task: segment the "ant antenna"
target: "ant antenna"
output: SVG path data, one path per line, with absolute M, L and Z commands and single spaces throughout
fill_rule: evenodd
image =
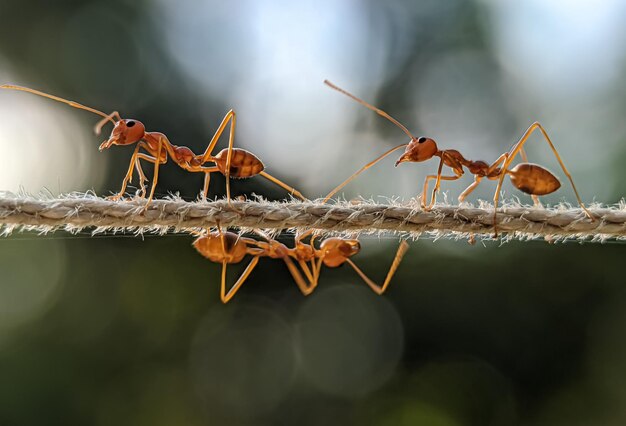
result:
M 411 140 L 415 139 L 413 135 L 412 135 L 407 128 L 394 118 L 384 111 L 371 105 L 359 98 L 344 90 L 327 80 L 324 80 L 324 84 L 325 84 L 333 89 L 338 91 L 343 94 L 351 98 L 362 105 L 387 119 L 393 123 L 397 126 L 402 130 L 409 136 Z
M 93 113 L 98 115 L 111 122 L 114 126 L 116 123 L 110 116 L 100 111 L 95 109 L 78 103 L 73 101 L 68 100 L 52 95 L 33 89 L 25 87 L 14 85 L 6 84 L 2 84 L 0 88 L 5 89 L 15 90 L 27 92 L 54 100 L 60 102 L 64 103 L 72 107 L 85 110 Z

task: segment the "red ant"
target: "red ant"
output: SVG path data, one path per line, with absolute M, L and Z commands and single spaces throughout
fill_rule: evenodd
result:
M 402 240 L 383 285 L 380 286 L 367 277 L 350 258 L 361 250 L 359 240 L 335 237 L 327 238 L 320 244 L 320 248 L 316 249 L 312 237 L 309 245 L 305 244 L 301 240 L 313 232 L 308 231 L 301 235 L 297 235 L 294 248 L 290 248 L 260 232 L 256 231 L 266 241 L 258 241 L 252 238 L 243 237 L 229 231 L 223 232 L 218 225 L 218 230 L 199 236 L 192 244 L 200 254 L 213 262 L 222 263 L 221 286 L 220 296 L 223 303 L 227 303 L 236 293 L 253 271 L 261 257 L 267 257 L 284 261 L 299 289 L 306 296 L 312 293 L 318 285 L 321 264 L 333 268 L 348 263 L 359 275 L 373 291 L 380 295 L 386 290 L 408 247 L 407 242 Z M 246 255 L 251 255 L 252 259 L 230 290 L 226 291 L 226 275 L 227 265 L 241 262 Z M 303 277 L 294 260 L 298 263 L 306 278 Z
M 288 268 L 294 280 L 303 294 L 308 295 L 316 288 L 313 275 L 308 268 L 304 269 L 308 284 L 291 258 L 294 253 L 284 245 L 275 240 L 266 237 L 266 242 L 258 241 L 252 238 L 244 237 L 228 231 L 222 232 L 218 225 L 218 230 L 199 236 L 192 244 L 201 255 L 214 262 L 222 264 L 221 285 L 220 296 L 223 303 L 228 303 L 251 274 L 262 256 L 283 260 Z M 234 285 L 227 292 L 226 287 L 226 277 L 227 265 L 241 262 L 246 255 L 251 255 L 252 259 Z M 307 267 L 301 260 L 299 265 Z
M 440 158 L 437 174 L 426 177 L 421 198 L 422 209 L 429 210 L 434 206 L 436 194 L 439 190 L 441 180 L 451 181 L 459 179 L 464 173 L 463 167 L 467 168 L 470 173 L 474 175 L 474 182 L 463 191 L 458 198 L 459 202 L 463 201 L 478 185 L 483 178 L 498 181 L 494 197 L 494 207 L 493 224 L 495 236 L 497 236 L 497 210 L 501 189 L 505 176 L 509 174 L 512 184 L 518 189 L 532 196 L 535 206 L 541 206 L 538 196 L 550 194 L 558 189 L 561 185 L 558 179 L 549 171 L 540 165 L 528 163 L 523 147 L 530 136 L 535 130 L 539 130 L 546 140 L 571 184 L 579 204 L 590 220 L 596 220 L 584 205 L 575 186 L 572 178 L 547 133 L 540 123 L 536 122 L 529 127 L 519 140 L 509 151 L 504 153 L 495 161 L 491 165 L 483 161 L 466 160 L 458 150 L 439 150 L 434 140 L 427 137 L 414 137 L 405 126 L 385 112 L 360 99 L 325 79 L 326 85 L 340 92 L 392 122 L 411 138 L 409 143 L 400 145 L 389 150 L 357 171 L 332 191 L 323 201 L 326 201 L 363 171 L 369 168 L 390 154 L 404 147 L 405 151 L 396 162 L 395 167 L 404 162 L 421 162 L 436 157 Z M 429 183 L 431 179 L 435 179 L 435 185 L 433 189 L 430 202 L 426 204 L 426 199 Z M 523 162 L 510 169 L 508 169 L 517 154 L 521 154 Z M 454 175 L 448 176 L 442 176 L 442 170 L 444 165 L 452 169 Z
M 140 176 L 141 193 L 140 197 L 145 198 L 145 187 L 143 183 L 146 179 L 140 163 L 140 158 L 154 164 L 154 172 L 151 190 L 146 204 L 146 208 L 154 196 L 160 165 L 166 163 L 169 155 L 178 166 L 190 172 L 205 173 L 204 185 L 202 194 L 203 198 L 207 196 L 211 173 L 219 172 L 226 176 L 226 186 L 227 198 L 230 203 L 230 177 L 239 178 L 246 178 L 260 175 L 280 186 L 302 200 L 307 200 L 301 193 L 264 171 L 264 166 L 260 159 L 247 150 L 233 147 L 236 118 L 236 113 L 232 109 L 226 114 L 204 153 L 200 155 L 193 153 L 189 147 L 172 145 L 164 134 L 157 132 L 147 132 L 143 123 L 133 119 L 122 119 L 117 111 L 107 114 L 87 106 L 33 89 L 14 85 L 4 84 L 0 88 L 23 91 L 64 103 L 76 108 L 85 110 L 101 116 L 102 120 L 95 125 L 95 133 L 99 135 L 103 126 L 109 121 L 114 126 L 110 137 L 99 146 L 100 151 L 107 149 L 114 145 L 136 145 L 120 191 L 117 195 L 109 197 L 116 200 L 123 198 L 128 183 L 132 178 L 133 165 Z M 230 123 L 230 127 L 228 148 L 223 149 L 216 156 L 211 155 L 226 126 Z M 214 166 L 204 166 L 208 162 L 213 162 Z M 141 147 L 148 153 L 140 152 Z

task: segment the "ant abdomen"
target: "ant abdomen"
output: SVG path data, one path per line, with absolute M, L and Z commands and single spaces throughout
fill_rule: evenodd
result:
M 548 170 L 540 165 L 529 163 L 519 163 L 513 168 L 507 171 L 510 176 L 511 181 L 516 188 L 530 195 L 546 195 L 556 191 L 561 185 L 560 181 Z
M 247 252 L 247 247 L 244 241 L 240 239 L 238 235 L 231 232 L 225 232 L 221 234 L 217 232 L 213 232 L 197 238 L 193 243 L 194 248 L 204 257 L 214 262 L 219 263 L 225 261 L 228 263 L 237 263 L 244 259 Z
M 261 160 L 252 153 L 246 150 L 239 148 L 233 148 L 231 156 L 230 172 L 229 176 L 235 178 L 247 178 L 257 175 L 264 170 L 264 165 Z M 215 156 L 215 162 L 220 172 L 225 175 L 227 174 L 227 161 L 228 149 L 224 149 Z

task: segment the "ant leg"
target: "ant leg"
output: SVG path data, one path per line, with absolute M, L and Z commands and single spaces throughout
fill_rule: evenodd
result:
M 583 203 L 580 197 L 571 175 L 564 164 L 554 145 L 542 125 L 538 122 L 534 122 L 526 131 L 518 142 L 513 146 L 509 152 L 509 156 L 503 166 L 503 173 L 506 173 L 506 170 L 518 152 L 520 152 L 531 134 L 538 129 L 541 133 L 553 152 L 563 171 L 569 180 L 579 204 L 588 217 L 592 220 L 596 220 Z
M 312 259 L 311 261 L 311 265 L 307 264 L 305 261 L 299 260 L 298 259 L 298 263 L 300 267 L 306 276 L 310 283 L 310 284 L 313 288 L 317 286 L 317 282 L 315 278 L 315 263 Z
M 94 132 L 96 135 L 100 135 L 102 128 L 106 123 L 106 122 L 112 120 L 115 116 L 117 119 L 117 121 L 121 121 L 121 117 L 119 113 L 117 111 L 113 111 L 113 112 L 109 114 L 105 117 L 100 120 L 94 127 Z
M 427 210 L 431 210 L 434 205 L 436 201 L 436 193 L 439 191 L 440 187 L 437 182 L 433 190 L 431 196 L 431 200 L 428 207 L 423 207 Z M 458 180 L 462 175 L 456 175 L 454 176 L 439 176 L 438 181 L 443 180 L 450 181 L 454 180 Z M 436 175 L 428 175 L 425 181 L 425 190 L 428 186 L 428 181 L 437 177 Z
M 498 234 L 497 225 L 497 209 L 499 201 L 500 193 L 506 172 L 506 167 L 504 166 L 500 174 L 494 196 L 494 211 L 493 218 L 494 238 L 497 238 Z M 504 154 L 507 156 L 504 158 L 508 159 L 508 154 Z M 506 165 L 506 159 L 505 162 Z
M 159 167 L 161 163 L 160 158 L 163 145 L 163 138 L 160 136 L 158 145 L 157 152 L 154 164 L 153 180 L 149 197 L 143 209 L 146 210 L 153 198 L 157 183 L 158 179 Z
M 209 168 L 203 168 L 203 171 L 205 174 L 204 184 L 203 189 L 202 196 L 202 200 L 206 200 L 208 193 L 209 186 L 210 180 L 210 173 L 219 171 L 218 167 L 211 167 Z
M 122 199 L 125 193 L 127 185 L 130 180 L 132 176 L 132 171 L 136 161 L 139 154 L 139 148 L 146 147 L 143 142 L 139 142 L 135 148 L 132 156 L 128 170 L 122 183 L 122 187 L 119 193 L 113 196 L 107 197 L 107 199 L 116 201 L 117 200 Z
M 140 179 L 143 181 L 148 181 L 142 169 L 141 164 L 139 160 L 142 159 L 150 162 L 156 165 L 157 161 L 156 157 L 151 156 L 144 153 L 137 153 L 135 161 L 135 167 L 140 175 Z M 144 198 L 145 196 L 146 188 L 142 181 L 141 194 L 138 198 Z M 166 160 L 162 159 L 159 163 L 161 164 L 165 164 Z
M 320 274 L 321 274 L 321 266 L 323 261 L 323 257 L 320 257 L 315 264 L 314 270 L 314 274 L 315 282 L 318 282 Z
M 366 170 L 370 168 L 377 163 L 392 153 L 398 150 L 407 146 L 407 144 L 402 144 L 391 149 L 387 151 L 372 161 L 370 162 L 354 173 L 347 179 L 335 188 L 323 199 L 322 203 L 326 203 L 329 199 L 361 173 Z
M 528 158 L 524 149 L 522 147 L 520 150 L 520 154 L 522 158 L 522 161 L 528 163 Z
M 281 257 L 285 263 L 294 280 L 302 293 L 306 296 L 313 292 L 317 284 L 314 279 L 314 278 L 305 262 L 298 260 L 300 266 L 304 272 L 310 283 L 306 283 L 297 267 L 287 253 Z M 275 240 L 271 239 L 265 232 L 258 230 L 254 230 L 255 233 L 268 242 L 262 242 L 254 241 L 251 243 L 265 248 L 261 250 L 261 253 L 267 253 L 270 243 Z
M 155 157 L 143 153 L 139 153 L 135 161 L 136 166 L 135 168 L 139 175 L 141 188 L 139 198 L 145 198 L 146 192 L 146 186 L 142 183 L 148 181 L 148 180 L 143 171 L 141 164 L 140 159 L 143 159 L 152 163 L 155 164 L 157 160 Z M 165 159 L 160 160 L 160 164 L 165 164 L 167 160 Z M 130 181 L 132 183 L 132 176 Z
M 231 131 L 231 135 L 234 140 L 234 129 L 236 120 L 236 116 L 235 111 L 231 110 L 227 112 L 219 126 L 202 156 L 201 160 L 203 164 L 204 162 L 211 161 L 212 157 L 211 154 L 223 132 L 228 123 L 232 120 Z
M 230 205 L 230 169 L 236 123 L 236 113 L 232 110 L 227 112 L 211 140 L 207 148 L 200 159 L 202 164 L 212 160 L 211 154 L 223 132 L 230 121 L 230 126 L 228 150 L 226 165 L 226 189 L 228 202 Z
M 422 208 L 427 211 L 432 209 L 436 201 L 436 194 L 440 187 L 440 181 L 445 180 L 449 181 L 458 179 L 463 175 L 447 176 L 442 176 L 443 158 L 439 164 L 438 168 L 437 175 L 428 175 L 425 179 L 424 186 L 422 194 L 421 199 Z M 426 195 L 428 191 L 429 180 L 436 178 L 435 186 L 432 192 L 431 199 L 430 203 L 426 206 Z
M 470 185 L 459 195 L 458 199 L 459 203 L 463 202 L 466 197 L 478 186 L 481 181 L 483 177 L 476 175 L 475 174 L 474 182 Z
M 313 254 L 313 258 L 309 260 L 309 263 L 301 260 L 298 260 L 300 266 L 310 282 L 315 282 L 315 286 L 317 286 L 316 272 L 315 251 L 314 242 L 315 235 L 311 239 L 310 244 Z M 308 230 L 303 233 L 297 232 L 295 236 L 295 246 L 306 245 L 300 241 L 310 235 L 313 234 L 314 230 Z
M 353 268 L 372 290 L 379 295 L 383 294 L 387 288 L 401 261 L 409 246 L 407 242 L 403 240 L 400 244 L 386 278 L 382 286 L 380 286 L 374 282 L 361 271 L 351 259 L 346 259 L 346 262 L 350 264 Z
M 489 179 L 499 179 L 499 172 L 498 175 L 497 173 L 495 178 L 492 178 L 491 175 L 498 169 L 499 165 L 505 161 L 508 155 L 508 153 L 504 153 L 490 165 L 486 173 Z
M 312 276 L 311 278 L 307 273 L 307 277 L 309 280 L 309 284 L 306 283 L 297 267 L 289 257 L 284 257 L 283 259 L 297 285 L 304 296 L 307 296 L 313 292 L 317 284 L 314 280 L 311 280 Z
M 307 201 L 309 200 L 305 197 L 298 191 L 294 188 L 288 185 L 262 170 L 259 174 L 274 183 L 280 186 L 291 194 L 299 198 L 303 201 Z M 229 180 L 227 180 L 228 184 Z
M 234 285 L 226 293 L 226 278 L 227 262 L 222 262 L 222 270 L 221 285 L 220 296 L 223 303 L 228 303 L 232 297 L 233 297 L 249 276 L 252 272 L 256 266 L 259 260 L 259 256 L 257 254 L 250 262 L 242 274 L 238 279 Z
M 146 187 L 144 183 L 148 180 L 145 175 L 142 168 L 141 163 L 138 158 L 136 158 L 135 163 L 135 169 L 139 175 L 139 177 L 140 193 L 139 198 L 145 198 L 146 192 Z M 128 182 L 132 182 L 132 177 L 131 175 L 131 180 Z
M 301 240 L 311 235 L 315 232 L 313 229 L 309 229 L 309 230 L 302 232 L 304 233 L 297 232 L 295 236 L 295 240 L 296 244 L 300 244 Z
M 486 173 L 488 179 L 497 179 L 499 182 L 497 186 L 496 191 L 494 195 L 494 215 L 493 219 L 494 235 L 494 239 L 498 235 L 496 222 L 497 218 L 497 208 L 499 200 L 499 195 L 503 180 L 506 173 L 502 173 L 502 168 L 499 169 L 500 165 L 507 160 L 509 154 L 508 152 L 501 155 L 491 164 Z M 497 172 L 494 176 L 493 174 L 497 171 Z
M 421 196 L 421 205 L 423 209 L 428 210 L 431 208 L 426 206 L 426 200 L 428 188 L 428 183 L 430 179 L 431 179 L 433 175 L 429 175 L 425 178 L 423 190 Z M 443 165 L 443 158 L 441 158 L 440 161 L 437 172 L 437 175 L 434 175 L 437 178 L 436 185 L 436 187 L 439 183 Z M 434 200 L 431 200 L 431 206 L 434 202 Z

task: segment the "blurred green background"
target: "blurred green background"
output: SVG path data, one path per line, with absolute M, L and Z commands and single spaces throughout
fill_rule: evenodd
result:
M 622 243 L 468 243 L 423 238 L 413 243 L 388 292 L 379 298 L 348 267 L 324 271 L 319 289 L 307 299 L 301 296 L 282 263 L 264 259 L 233 301 L 225 307 L 219 301 L 219 267 L 196 254 L 189 236 L 73 236 L 60 233 L 44 237 L 24 233 L 0 240 L 0 425 L 204 425 L 320 424 L 397 425 L 622 425 L 626 420 L 626 302 Z M 434 137 L 442 148 L 458 149 L 469 158 L 491 161 L 511 146 L 533 120 L 543 122 L 572 173 L 585 202 L 618 202 L 624 194 L 626 139 L 626 4 L 620 1 L 572 2 L 563 0 L 497 1 L 264 1 L 124 0 L 35 2 L 0 0 L 0 81 L 29 86 L 144 122 L 149 130 L 165 132 L 173 143 L 203 150 L 228 108 L 238 111 L 236 144 L 257 153 L 272 173 L 313 198 L 322 196 L 352 172 L 385 150 L 407 140 L 403 133 L 386 121 L 321 84 L 325 77 L 391 113 L 415 133 Z M 119 146 L 98 154 L 99 138 L 91 133 L 97 117 L 42 98 L 8 91 L 0 93 L 0 190 L 59 193 L 92 189 L 103 195 L 119 189 L 132 149 Z M 343 196 L 409 199 L 419 193 L 425 175 L 436 171 L 436 162 L 394 166 L 392 157 L 347 186 Z M 384 277 L 398 239 L 363 237 L 363 252 L 353 260 L 377 281 Z M 187 174 L 170 163 L 161 169 L 158 196 L 174 192 L 193 200 L 202 186 L 202 177 Z M 285 198 L 284 192 L 259 178 L 234 182 L 234 194 L 261 194 L 272 199 Z M 545 143 L 536 137 L 527 146 L 530 157 L 564 177 Z M 468 177 L 442 187 L 452 201 L 472 180 Z M 494 182 L 485 182 L 469 200 L 491 199 Z M 576 201 L 566 184 L 546 202 Z M 210 197 L 224 195 L 224 178 L 213 177 Z M 531 201 L 505 184 L 506 196 Z

